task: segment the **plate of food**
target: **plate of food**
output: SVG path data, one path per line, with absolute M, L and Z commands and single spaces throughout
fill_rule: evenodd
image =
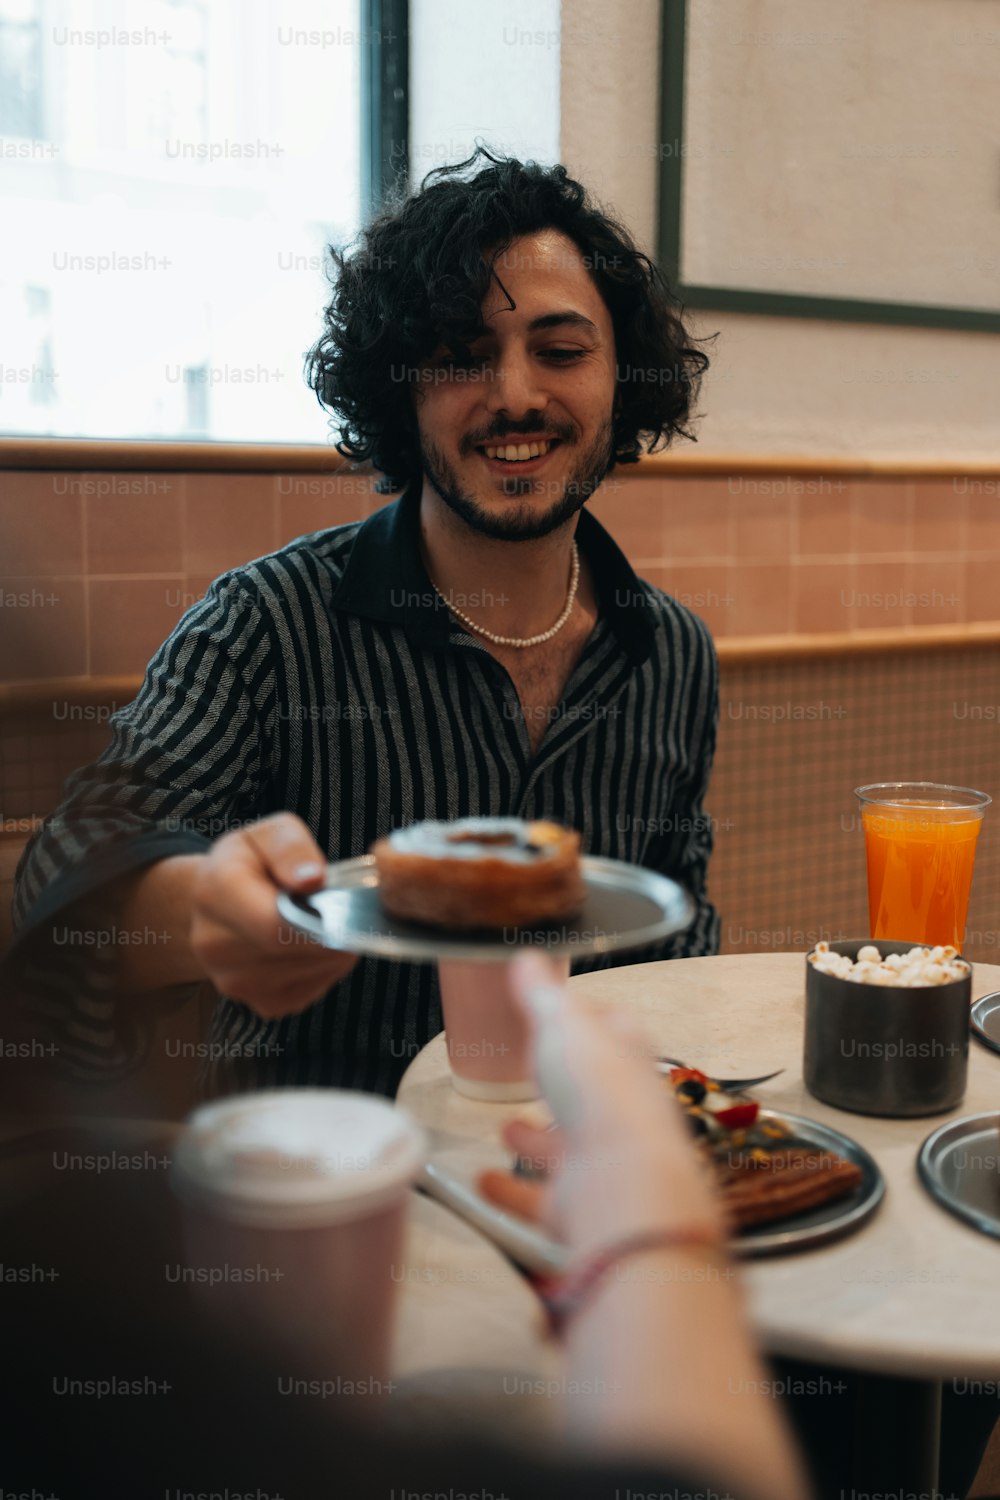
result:
M 863 1147 L 837 1130 L 802 1116 L 765 1109 L 745 1091 L 689 1067 L 674 1067 L 666 1075 L 692 1130 L 708 1157 L 735 1230 L 728 1247 L 740 1257 L 761 1257 L 801 1250 L 830 1242 L 859 1229 L 876 1211 L 885 1193 L 884 1179 L 875 1161 Z M 530 1269 L 548 1273 L 558 1249 L 552 1241 L 546 1261 L 510 1251 Z M 514 1159 L 515 1174 L 536 1176 L 527 1164 Z
M 692 1068 L 672 1068 L 667 1076 L 691 1129 L 708 1158 L 735 1230 L 730 1247 L 742 1256 L 770 1255 L 826 1243 L 859 1228 L 876 1210 L 885 1193 L 884 1179 L 875 1161 L 863 1147 L 836 1129 L 799 1115 L 765 1109 L 745 1091 L 736 1091 Z
M 402 961 L 509 961 L 520 947 L 538 946 L 552 956 L 587 956 L 646 946 L 687 928 L 695 911 L 692 900 L 680 885 L 657 872 L 620 861 L 579 855 L 580 834 L 548 821 L 509 818 L 470 818 L 447 822 L 420 822 L 377 841 L 369 854 L 329 865 L 325 887 L 309 895 L 280 894 L 278 912 L 289 925 L 324 946 Z

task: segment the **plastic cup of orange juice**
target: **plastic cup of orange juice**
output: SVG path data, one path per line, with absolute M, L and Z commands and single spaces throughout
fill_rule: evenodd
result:
M 899 782 L 868 785 L 857 789 L 865 837 L 871 934 L 873 938 L 962 948 L 977 844 L 985 811 L 992 798 L 974 789 L 924 782 Z

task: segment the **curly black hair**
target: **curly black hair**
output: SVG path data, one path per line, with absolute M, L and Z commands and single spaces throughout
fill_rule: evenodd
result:
M 466 161 L 430 170 L 413 196 L 397 191 L 360 235 L 360 248 L 348 256 L 331 246 L 333 298 L 325 310 L 323 334 L 307 356 L 307 379 L 321 404 L 337 416 L 341 435 L 336 451 L 357 464 L 371 461 L 386 477 L 380 490 L 398 490 L 421 471 L 419 436 L 411 395 L 411 374 L 442 344 L 460 356 L 485 330 L 480 309 L 495 274 L 481 252 L 503 253 L 515 239 L 551 228 L 574 241 L 610 312 L 616 341 L 618 388 L 613 424 L 614 462 L 636 463 L 643 451 L 667 445 L 676 433 L 695 440 L 687 425 L 709 357 L 696 349 L 679 316 L 680 311 L 659 268 L 637 248 L 627 228 L 592 201 L 561 164 L 550 167 L 497 155 L 479 145 Z M 491 163 L 468 180 L 460 176 L 484 158 Z

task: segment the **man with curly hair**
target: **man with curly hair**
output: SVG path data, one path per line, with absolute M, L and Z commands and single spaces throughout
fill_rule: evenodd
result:
M 65 1061 L 84 1071 L 126 1072 L 143 1050 L 153 994 L 210 981 L 219 994 L 209 1043 L 215 1083 L 324 1083 L 393 1093 L 410 1058 L 442 1027 L 436 968 L 355 957 L 296 940 L 274 909 L 279 888 L 304 893 L 322 884 L 324 862 L 360 855 L 390 829 L 426 818 L 496 815 L 551 818 L 581 830 L 584 852 L 630 861 L 675 877 L 693 893 L 697 912 L 689 932 L 620 962 L 715 952 L 719 923 L 705 891 L 711 832 L 703 804 L 717 730 L 717 663 L 705 624 L 639 577 L 585 504 L 615 468 L 686 429 L 706 356 L 692 346 L 658 269 L 565 172 L 477 151 L 469 161 L 429 173 L 419 191 L 378 214 L 353 255 L 335 254 L 335 290 L 308 366 L 311 385 L 335 419 L 344 456 L 373 465 L 402 496 L 365 520 L 305 537 L 218 578 L 155 655 L 136 700 L 114 716 L 109 749 L 69 781 L 64 802 L 31 843 L 18 872 L 19 977 L 26 1004 L 43 991 L 45 1024 Z M 145 929 L 157 939 L 128 946 L 109 937 Z M 577 973 L 616 961 L 608 957 L 576 963 Z

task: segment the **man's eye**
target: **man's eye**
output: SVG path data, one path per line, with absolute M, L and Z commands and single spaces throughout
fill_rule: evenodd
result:
M 447 355 L 436 360 L 437 366 L 441 368 L 469 368 L 482 363 L 486 360 L 486 355 L 473 355 L 466 357 Z
M 577 359 L 582 358 L 587 351 L 580 349 L 571 349 L 549 348 L 541 351 L 546 357 L 551 358 L 559 362 L 568 362 Z

